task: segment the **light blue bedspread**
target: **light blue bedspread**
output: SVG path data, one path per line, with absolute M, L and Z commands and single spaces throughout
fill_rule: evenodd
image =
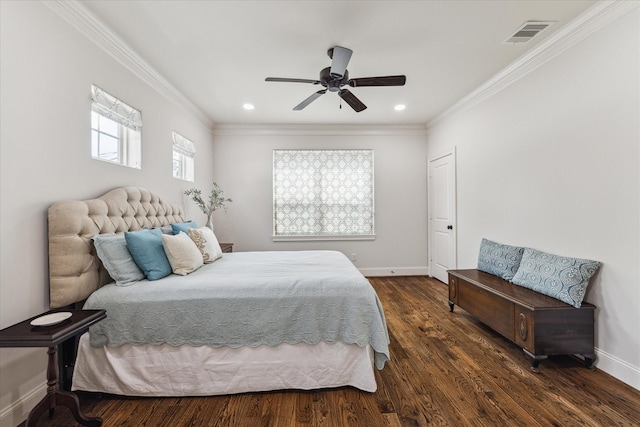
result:
M 389 356 L 389 339 L 383 309 L 375 291 L 368 281 L 342 253 L 333 251 L 288 251 L 284 252 L 247 252 L 225 253 L 222 258 L 211 264 L 207 264 L 187 276 L 172 275 L 157 281 L 144 280 L 126 287 L 109 284 L 99 289 L 88 298 L 85 309 L 106 309 L 108 318 L 90 327 L 91 346 L 97 347 L 106 345 L 116 347 L 127 343 L 160 345 L 166 343 L 176 346 L 184 344 L 234 347 L 305 343 L 309 344 L 341 342 L 363 347 L 370 343 L 374 351 L 376 368 L 382 369 Z

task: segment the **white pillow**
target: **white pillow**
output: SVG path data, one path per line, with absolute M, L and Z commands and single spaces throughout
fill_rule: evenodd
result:
M 184 233 L 180 233 L 175 235 L 162 234 L 163 246 L 172 269 L 173 273 L 180 275 L 186 275 L 196 270 L 203 265 L 203 258 L 198 248 L 188 235 Z
M 205 264 L 214 262 L 216 260 L 222 257 L 222 251 L 218 241 L 213 231 L 207 227 L 196 228 L 187 228 L 190 237 L 200 251 Z

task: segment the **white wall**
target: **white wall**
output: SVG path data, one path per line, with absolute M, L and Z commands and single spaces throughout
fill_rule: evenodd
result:
M 129 185 L 146 187 L 170 203 L 183 203 L 182 192 L 191 186 L 208 187 L 211 180 L 212 136 L 207 127 L 154 90 L 39 2 L 11 2 L 1 1 L 0 67 L 1 107 L 0 141 L 0 327 L 3 328 L 48 310 L 47 207 L 57 200 L 94 198 L 115 187 Z M 142 171 L 90 159 L 90 86 L 92 82 L 143 112 L 143 146 Z M 0 426 L 16 426 L 45 392 L 46 348 L 34 349 L 0 349 Z M 174 179 L 171 175 L 171 130 L 175 130 L 197 143 L 196 184 Z
M 427 273 L 427 159 L 424 129 L 357 129 L 332 126 L 303 130 L 296 128 L 260 128 L 225 130 L 216 131 L 214 139 L 213 167 L 217 181 L 233 200 L 227 212 L 217 211 L 214 215 L 214 228 L 220 240 L 235 242 L 234 250 L 284 250 L 333 249 L 341 251 L 350 258 L 353 253 L 357 254 L 356 266 L 366 275 L 417 274 Z M 272 150 L 288 148 L 327 149 L 373 149 L 375 169 L 375 219 L 376 237 L 374 241 L 272 242 Z
M 531 247 L 553 253 L 602 261 L 602 266 L 588 289 L 586 300 L 596 305 L 596 328 L 597 366 L 640 390 L 640 231 L 640 12 L 636 9 L 587 38 L 469 111 L 446 118 L 429 132 L 428 143 L 430 156 L 455 146 L 457 150 L 458 239 L 458 268 L 475 268 L 480 240 L 484 237 L 504 243 Z

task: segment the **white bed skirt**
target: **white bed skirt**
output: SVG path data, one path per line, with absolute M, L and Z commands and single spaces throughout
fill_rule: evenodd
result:
M 242 347 L 235 349 L 227 347 L 215 348 L 205 346 L 195 347 L 186 345 L 175 347 L 166 344 L 161 346 L 145 345 L 95 348 L 90 345 L 88 333 L 80 337 L 78 353 L 73 376 L 72 389 L 130 396 L 199 396 L 288 389 L 302 389 L 306 390 L 350 386 L 369 392 L 376 391 L 373 351 L 370 346 L 362 347 L 340 343 L 327 344 L 322 342 L 315 345 L 301 344 L 294 345 L 284 344 L 274 347 L 264 345 L 256 348 Z

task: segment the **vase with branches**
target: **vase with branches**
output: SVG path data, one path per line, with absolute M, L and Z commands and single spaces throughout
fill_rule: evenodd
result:
M 201 190 L 194 188 L 185 191 L 185 195 L 190 196 L 199 208 L 207 217 L 207 221 L 206 226 L 213 230 L 212 221 L 211 219 L 213 212 L 220 208 L 227 209 L 226 203 L 232 202 L 232 198 L 225 198 L 224 192 L 215 181 L 212 183 L 212 189 L 207 201 L 203 199 Z

